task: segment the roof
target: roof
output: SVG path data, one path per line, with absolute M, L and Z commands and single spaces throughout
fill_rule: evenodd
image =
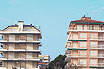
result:
M 85 14 L 84 17 L 80 18 L 82 19 L 80 20 L 71 21 L 71 23 L 104 23 L 103 21 L 92 20 L 91 17 L 85 17 Z
M 40 30 L 36 28 L 36 27 L 31 24 L 29 25 L 23 25 L 23 27 L 33 27 L 39 31 L 40 31 Z M 9 27 L 18 27 L 18 25 L 16 23 L 15 25 L 11 25 L 7 27 L 4 29 L 3 30 L 3 31 Z

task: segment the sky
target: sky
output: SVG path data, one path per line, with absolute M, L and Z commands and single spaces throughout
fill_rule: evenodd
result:
M 0 29 L 2 29 L 10 25 L 17 24 L 18 24 L 18 21 L 23 20 L 24 22 L 24 24 L 33 24 L 35 26 L 39 26 L 41 27 L 42 37 L 42 46 L 39 48 L 42 50 L 42 54 L 45 55 L 50 55 L 52 61 L 56 56 L 57 56 L 61 54 L 65 55 L 65 45 L 67 38 L 67 33 L 70 22 L 71 21 L 82 19 L 80 18 L 85 15 L 92 18 L 94 20 L 104 21 L 104 0 L 1 0 L 0 3 Z

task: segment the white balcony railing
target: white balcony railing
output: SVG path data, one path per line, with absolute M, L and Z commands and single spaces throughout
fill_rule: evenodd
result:
M 104 66 L 104 63 L 98 63 L 98 66 L 102 66 L 100 67 Z
M 98 45 L 98 48 L 104 48 L 104 45 Z
M 104 37 L 98 37 L 98 40 L 104 40 Z
M 26 60 L 35 61 L 39 61 L 41 60 L 37 57 L 29 58 L 28 57 L 24 58 L 12 58 L 0 57 L 0 60 L 8 60 L 15 61 L 13 60 L 17 61 L 21 60 L 26 61 Z
M 14 31 L 10 30 L 12 31 L 0 31 L 0 35 L 2 32 L 3 34 L 10 33 L 18 33 L 16 34 L 21 33 L 32 33 L 37 34 L 41 34 L 41 32 L 31 31 Z
M 23 41 L 10 41 L 4 40 L 0 40 L 0 43 L 6 43 L 4 42 L 11 43 L 41 43 L 41 41 L 29 41 L 23 40 L 25 41 L 21 40 Z
M 104 54 L 98 54 L 98 57 L 104 57 Z
M 67 56 L 76 57 L 87 57 L 86 53 L 85 55 L 79 54 L 70 54 Z
M 41 52 L 41 50 L 37 49 L 38 50 L 32 49 L 34 50 L 30 50 L 26 49 L 28 50 L 24 49 L 14 49 L 10 50 L 4 49 L 0 49 L 0 52 L 6 51 L 10 51 L 13 52 L 11 51 L 15 52 L 13 51 L 18 52 L 20 51 L 21 53 L 22 51 L 25 52 Z

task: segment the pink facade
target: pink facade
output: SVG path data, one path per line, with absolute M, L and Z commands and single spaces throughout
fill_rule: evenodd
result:
M 68 37 L 66 45 L 66 48 L 71 51 L 69 55 L 68 53 L 67 56 L 69 56 L 71 59 L 71 63 L 73 63 L 77 65 L 78 66 L 82 66 L 83 68 L 84 69 L 100 69 L 104 68 L 104 22 L 100 21 L 92 20 L 91 17 L 85 17 L 85 16 L 80 19 L 82 20 L 71 21 L 68 31 Z

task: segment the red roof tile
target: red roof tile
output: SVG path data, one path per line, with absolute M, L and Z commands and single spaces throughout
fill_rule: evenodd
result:
M 71 23 L 78 22 L 82 22 L 95 23 L 104 23 L 103 21 L 101 21 L 91 20 L 91 17 L 85 17 L 85 16 L 80 19 L 82 20 L 80 20 L 71 21 Z

